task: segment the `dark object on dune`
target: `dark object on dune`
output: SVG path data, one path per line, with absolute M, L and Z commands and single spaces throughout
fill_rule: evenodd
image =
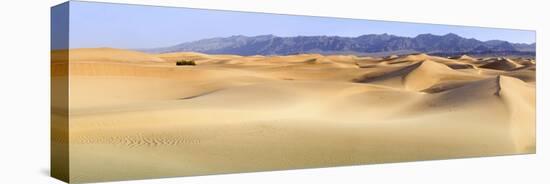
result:
M 311 58 L 313 59 L 308 59 L 303 62 L 309 64 L 313 64 L 317 63 L 317 58 Z
M 191 60 L 179 60 L 181 61 L 176 61 L 176 65 L 179 66 L 189 65 L 193 66 L 197 64 L 193 61 Z

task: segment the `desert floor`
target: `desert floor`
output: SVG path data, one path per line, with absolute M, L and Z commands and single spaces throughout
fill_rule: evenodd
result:
M 71 182 L 102 181 L 290 169 L 394 162 L 531 153 L 535 153 L 535 60 L 522 58 L 475 58 L 464 56 L 452 59 L 421 54 L 380 58 L 339 55 L 327 56 L 312 54 L 285 56 L 258 56 L 210 55 L 195 53 L 150 54 L 117 49 L 71 49 L 69 60 L 70 90 L 70 121 L 69 126 L 70 174 Z M 197 66 L 175 66 L 177 60 L 194 60 Z

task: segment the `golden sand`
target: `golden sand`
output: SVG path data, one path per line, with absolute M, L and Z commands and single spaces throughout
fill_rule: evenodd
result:
M 71 182 L 101 181 L 289 169 L 467 157 L 535 153 L 535 63 L 512 58 L 498 59 L 475 58 L 467 56 L 451 59 L 422 54 L 383 58 L 351 56 L 326 56 L 315 54 L 284 56 L 259 56 L 211 55 L 196 53 L 149 54 L 132 51 L 103 48 L 71 50 L 69 59 L 70 91 L 70 122 L 69 126 L 70 174 Z M 182 59 L 195 60 L 197 66 L 176 66 L 175 62 Z

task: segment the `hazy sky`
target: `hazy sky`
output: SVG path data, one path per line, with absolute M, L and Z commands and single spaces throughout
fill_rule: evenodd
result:
M 475 38 L 483 41 L 496 39 L 519 43 L 535 43 L 535 31 L 454 26 L 364 20 L 283 15 L 256 13 L 251 13 L 162 7 L 113 4 L 72 1 L 70 9 L 71 14 L 70 25 L 70 48 L 99 47 L 130 48 L 149 48 L 170 46 L 185 42 L 214 37 L 225 37 L 235 35 L 241 35 L 252 36 L 270 34 L 278 36 L 316 35 L 341 36 L 357 36 L 365 34 L 377 34 L 386 33 L 401 36 L 413 37 L 419 34 L 428 33 L 443 35 L 451 32 L 467 38 Z

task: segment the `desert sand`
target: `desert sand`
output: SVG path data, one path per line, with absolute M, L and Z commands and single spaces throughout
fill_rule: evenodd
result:
M 330 55 L 308 54 L 285 56 L 256 56 L 212 55 L 193 53 L 150 54 L 133 51 L 106 48 L 74 49 L 69 51 L 70 98 L 69 127 L 70 175 L 71 182 L 103 181 L 290 169 L 455 158 L 535 153 L 535 60 L 509 57 L 495 58 L 479 58 L 468 56 L 448 58 L 419 54 L 379 58 L 348 55 Z M 194 60 L 197 66 L 175 66 L 177 60 Z M 52 71 L 53 80 L 61 77 Z

